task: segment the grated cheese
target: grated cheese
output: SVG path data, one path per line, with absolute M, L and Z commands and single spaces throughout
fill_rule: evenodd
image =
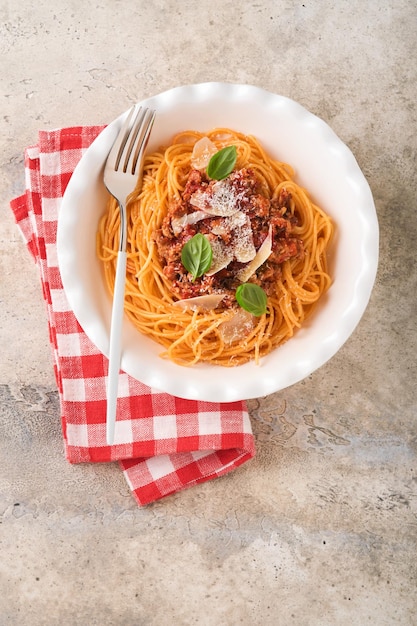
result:
M 200 209 L 213 216 L 225 217 L 230 216 L 239 211 L 239 201 L 243 199 L 244 193 L 237 194 L 232 186 L 225 180 L 215 182 L 211 189 L 211 193 L 204 191 L 198 191 L 193 194 L 190 199 L 190 203 Z
M 212 262 L 210 268 L 206 273 L 207 276 L 211 276 L 228 266 L 233 259 L 233 251 L 232 247 L 221 240 L 214 239 L 216 240 L 210 240 L 210 244 L 212 249 Z
M 224 268 L 235 258 L 239 262 L 247 263 L 255 257 L 256 251 L 253 241 L 252 231 L 249 217 L 240 210 L 233 215 L 225 218 L 212 230 L 213 234 L 231 234 L 231 240 L 227 243 L 220 239 L 210 240 L 213 254 L 212 263 L 207 275 L 212 275 Z

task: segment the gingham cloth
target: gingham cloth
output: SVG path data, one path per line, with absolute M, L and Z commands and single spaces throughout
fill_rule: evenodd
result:
M 90 341 L 79 325 L 67 302 L 59 272 L 56 250 L 57 219 L 63 194 L 74 169 L 82 155 L 101 130 L 103 126 L 91 126 L 40 131 L 37 145 L 25 150 L 25 170 L 26 194 L 11 200 L 11 208 L 23 238 L 39 269 L 44 298 L 46 302 L 50 338 L 54 359 L 54 368 L 60 399 L 62 427 L 67 460 L 71 463 L 117 461 L 139 505 L 144 505 L 185 488 L 225 474 L 252 458 L 255 454 L 254 439 L 245 402 L 222 403 L 184 400 L 152 389 L 121 371 L 119 377 L 118 424 L 114 446 L 107 446 L 105 432 L 107 359 Z

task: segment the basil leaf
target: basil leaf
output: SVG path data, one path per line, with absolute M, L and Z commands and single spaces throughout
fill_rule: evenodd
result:
M 186 270 L 192 274 L 194 280 L 209 269 L 212 262 L 212 248 L 207 238 L 200 233 L 197 233 L 183 246 L 181 254 L 181 260 Z
M 237 151 L 236 146 L 227 146 L 214 154 L 210 160 L 207 169 L 207 175 L 212 179 L 217 180 L 221 180 L 227 177 L 232 171 L 235 165 L 237 158 Z
M 235 295 L 237 301 L 241 307 L 254 315 L 258 317 L 264 314 L 267 308 L 267 297 L 265 292 L 259 285 L 252 283 L 245 283 L 238 286 Z

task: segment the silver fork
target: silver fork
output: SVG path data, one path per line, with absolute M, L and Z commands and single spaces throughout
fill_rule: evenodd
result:
M 106 436 L 108 445 L 112 444 L 114 440 L 119 373 L 121 358 L 121 344 L 124 304 L 126 269 L 126 263 L 127 217 L 126 208 L 128 197 L 139 184 L 142 174 L 144 152 L 148 141 L 155 117 L 155 111 L 135 105 L 128 113 L 110 152 L 107 159 L 104 172 L 104 183 L 110 194 L 117 200 L 120 210 L 120 237 L 117 260 L 112 310 L 110 334 L 109 365 L 107 391 Z

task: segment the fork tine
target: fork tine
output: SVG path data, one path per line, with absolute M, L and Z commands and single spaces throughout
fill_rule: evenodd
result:
M 117 170 L 119 165 L 122 153 L 129 135 L 129 129 L 131 125 L 131 121 L 135 110 L 135 105 L 129 111 L 119 131 L 116 139 L 109 153 L 107 160 L 107 164 L 111 166 L 112 169 Z
M 137 125 L 138 116 L 141 115 L 141 107 L 137 108 L 137 104 L 130 109 L 125 121 L 120 130 L 118 138 L 116 142 L 114 162 L 114 167 L 115 171 L 125 171 L 124 165 L 126 160 L 126 154 L 129 154 L 132 132 L 137 132 Z
M 149 109 L 145 109 L 143 122 L 140 127 L 140 134 L 138 133 L 132 145 L 132 150 L 127 169 L 130 173 L 135 174 L 137 168 L 141 161 L 140 157 L 146 148 L 152 128 L 156 113 L 155 111 Z
M 124 172 L 132 173 L 129 168 L 129 163 L 132 153 L 135 149 L 135 146 L 146 115 L 147 109 L 143 109 L 140 107 L 134 110 L 123 146 L 120 151 L 118 169 Z
M 134 105 L 129 111 L 124 121 L 116 139 L 108 156 L 107 163 L 116 171 L 122 171 L 126 173 L 135 174 L 139 159 L 139 155 L 143 152 L 146 147 L 153 124 L 155 118 L 156 112 L 149 109 Z

